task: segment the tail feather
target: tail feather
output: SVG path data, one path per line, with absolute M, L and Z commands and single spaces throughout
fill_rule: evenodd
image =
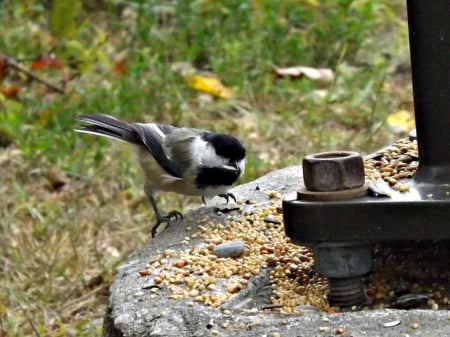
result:
M 76 117 L 77 120 L 88 123 L 90 125 L 82 125 L 76 128 L 75 127 L 75 131 L 85 133 L 98 135 L 112 138 L 117 139 L 128 142 L 135 143 L 139 143 L 138 136 L 131 126 L 127 123 L 116 119 L 110 116 L 104 114 L 96 113 L 90 114 L 80 115 Z

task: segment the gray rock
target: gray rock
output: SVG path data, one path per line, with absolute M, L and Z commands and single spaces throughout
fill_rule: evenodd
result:
M 245 248 L 245 244 L 243 241 L 237 240 L 239 241 L 232 241 L 223 243 L 218 245 L 213 248 L 212 254 L 222 258 L 235 257 L 239 257 L 244 252 Z
M 118 268 L 114 279 L 111 285 L 107 311 L 104 320 L 103 337 L 198 337 L 218 335 L 238 337 L 251 336 L 264 336 L 269 337 L 279 335 L 284 337 L 335 336 L 337 327 L 345 328 L 345 336 L 365 336 L 378 337 L 393 336 L 421 336 L 425 337 L 450 336 L 449 311 L 415 310 L 382 310 L 351 312 L 328 314 L 321 312 L 302 313 L 297 315 L 285 315 L 277 313 L 263 313 L 245 309 L 259 308 L 267 306 L 267 298 L 271 292 L 267 268 L 263 269 L 260 274 L 252 278 L 247 287 L 234 295 L 220 307 L 215 309 L 198 304 L 189 299 L 177 300 L 168 299 L 164 289 L 159 290 L 156 297 L 150 298 L 151 289 L 145 289 L 149 282 L 148 278 L 139 276 L 138 271 L 146 267 L 148 261 L 154 257 L 157 251 L 163 251 L 167 249 L 186 250 L 186 246 L 181 243 L 186 235 L 185 228 L 189 224 L 195 231 L 196 221 L 189 222 L 188 218 L 198 219 L 207 214 L 214 221 L 225 221 L 228 214 L 214 212 L 214 206 L 207 206 L 190 213 L 183 222 L 175 223 L 141 249 L 131 254 L 125 263 Z M 266 191 L 274 190 L 284 195 L 293 192 L 299 187 L 301 178 L 301 168 L 297 166 L 273 172 L 250 183 L 239 186 L 231 191 L 240 198 L 251 201 L 242 207 L 258 207 L 270 201 Z M 190 243 L 190 247 L 201 245 L 202 241 L 193 239 Z M 400 321 L 399 325 L 389 326 L 386 322 Z M 229 310 L 230 314 L 225 314 L 223 310 Z

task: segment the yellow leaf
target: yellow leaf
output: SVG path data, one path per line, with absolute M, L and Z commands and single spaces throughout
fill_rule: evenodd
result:
M 187 74 L 186 79 L 189 86 L 194 89 L 201 92 L 207 93 L 213 96 L 223 98 L 232 98 L 233 94 L 232 90 L 224 86 L 220 81 L 220 80 L 213 76 L 209 76 L 194 74 Z
M 307 5 L 312 6 L 310 7 L 315 7 L 315 8 L 319 6 L 319 4 L 318 0 L 303 0 L 302 2 Z
M 50 122 L 51 116 L 50 111 L 47 109 L 46 109 L 42 111 L 41 112 L 40 116 L 38 120 L 38 124 L 42 127 L 44 127 Z
M 405 110 L 400 110 L 389 115 L 386 120 L 388 125 L 393 131 L 397 133 L 408 132 L 415 127 L 415 122 L 413 117 L 411 113 Z
M 0 316 L 6 315 L 7 313 L 7 308 L 5 304 L 4 306 L 4 304 L 0 302 Z

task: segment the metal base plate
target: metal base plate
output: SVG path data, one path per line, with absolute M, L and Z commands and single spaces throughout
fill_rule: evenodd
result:
M 427 240 L 450 239 L 450 184 L 430 185 L 416 184 L 413 180 L 409 180 L 410 191 L 406 193 L 394 192 L 390 198 L 384 197 L 365 196 L 346 200 L 318 201 L 297 200 L 297 192 L 287 196 L 283 201 L 283 211 L 286 234 L 297 244 L 306 245 L 312 245 L 322 242 L 348 242 L 371 243 L 402 240 Z

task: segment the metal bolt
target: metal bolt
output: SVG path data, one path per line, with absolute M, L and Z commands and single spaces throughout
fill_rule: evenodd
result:
M 328 298 L 331 305 L 342 306 L 348 306 L 360 304 L 365 301 L 365 296 L 361 276 L 369 272 L 372 268 L 372 250 L 371 245 L 347 242 L 349 243 L 322 243 L 314 246 L 314 256 L 316 268 L 319 273 L 328 278 L 329 288 Z
M 347 307 L 363 303 L 365 300 L 364 290 L 361 277 L 356 277 L 354 278 L 328 278 L 329 290 L 328 295 L 328 299 L 331 305 L 336 306 L 342 306 Z
M 371 246 L 355 243 L 323 243 L 314 246 L 314 256 L 318 272 L 327 277 L 329 282 L 329 292 L 328 297 L 331 304 L 339 306 L 349 306 L 362 303 L 365 298 L 361 276 L 370 271 L 372 266 Z M 303 179 L 307 191 L 301 195 L 311 197 L 311 193 L 315 197 L 324 195 L 323 200 L 348 197 L 345 191 L 352 191 L 360 189 L 364 185 L 365 177 L 363 158 L 358 152 L 348 151 L 335 151 L 314 154 L 306 156 L 303 160 Z M 366 192 L 362 189 L 362 193 Z
M 309 155 L 304 158 L 302 163 L 304 184 L 308 190 L 322 192 L 337 191 L 355 188 L 362 186 L 365 181 L 364 166 L 362 157 L 358 152 L 348 151 L 334 151 L 330 152 L 326 152 Z

